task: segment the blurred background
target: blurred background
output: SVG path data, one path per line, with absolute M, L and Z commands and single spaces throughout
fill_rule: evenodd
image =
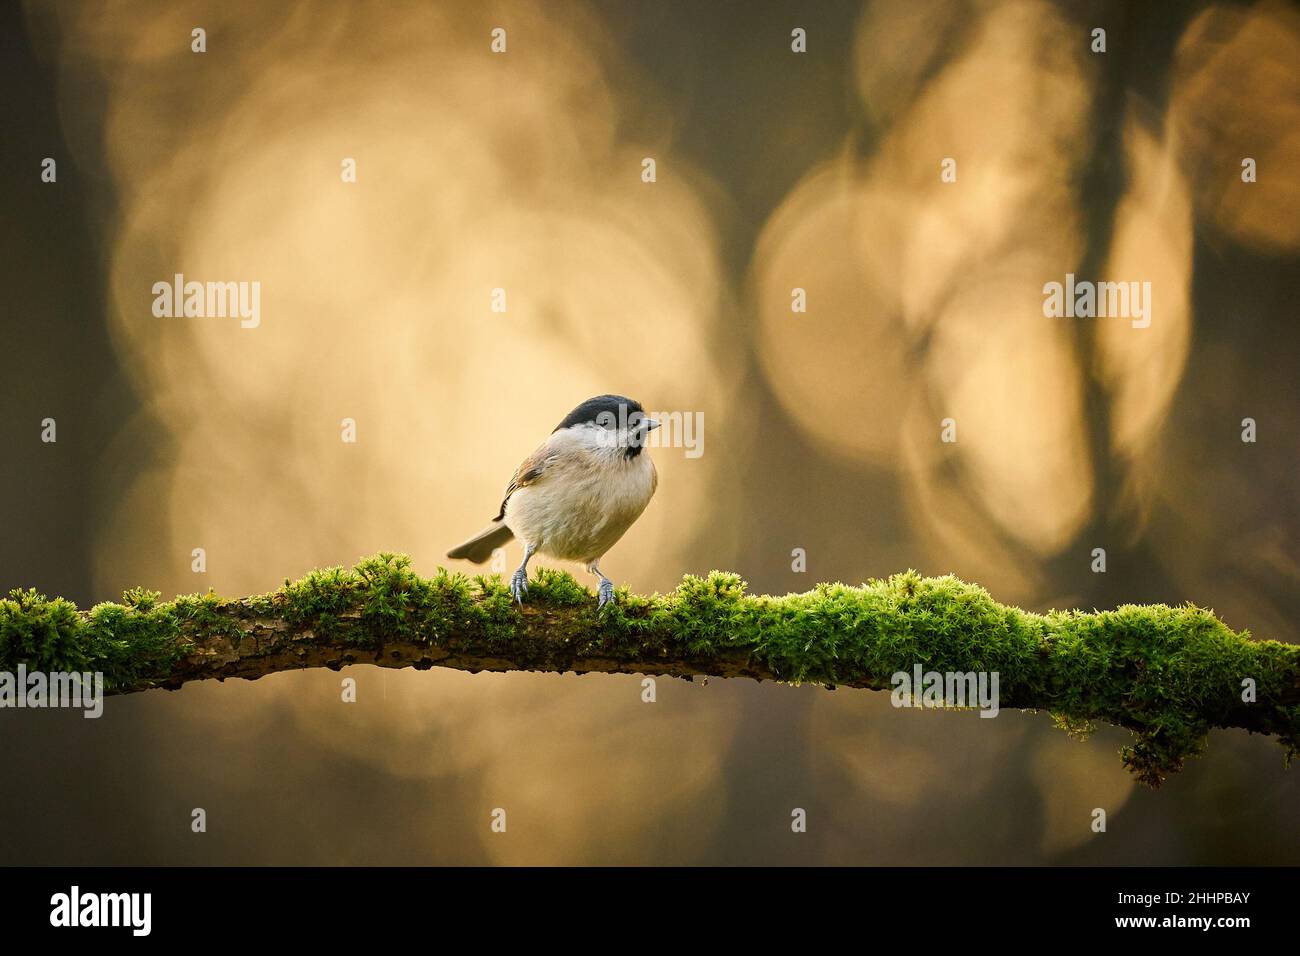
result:
M 424 574 L 493 515 L 513 467 L 582 398 L 612 390 L 657 409 L 703 412 L 704 455 L 656 449 L 661 490 L 602 567 L 620 583 L 647 593 L 716 567 L 740 572 L 754 591 L 778 593 L 903 571 L 952 572 L 1028 609 L 1194 601 L 1258 636 L 1294 642 L 1300 610 L 1296 458 L 1300 200 L 1300 15 L 1287 3 L 1054 3 L 1043 0 L 585 3 L 86 3 L 2 7 L 1 249 L 0 587 L 33 586 L 89 606 L 132 586 L 241 595 L 382 550 L 408 552 Z M 883 694 L 735 681 L 659 681 L 657 704 L 642 704 L 639 677 L 397 671 L 358 666 L 111 698 L 98 722 L 67 712 L 0 714 L 0 863 L 1294 864 L 1300 861 L 1300 776 L 1272 741 L 1225 730 L 1158 793 L 1137 789 L 1117 756 L 1129 735 L 1107 727 L 1081 743 L 1053 728 L 1047 715 L 896 712 Z M 1065 277 L 1152 282 L 1153 321 L 1044 319 L 1042 286 Z M 186 279 L 261 282 L 261 323 L 153 317 L 153 282 Z M 357 680 L 357 703 L 340 703 L 342 676 Z M 489 832 L 494 807 L 508 810 L 508 833 Z M 793 807 L 808 811 L 808 833 L 790 832 Z M 194 807 L 207 810 L 208 833 L 190 832 Z M 1108 832 L 1091 832 L 1093 807 L 1107 809 Z M 942 419 L 957 421 L 958 442 L 939 441 Z M 57 444 L 40 442 L 45 417 L 57 420 Z M 1257 161 L 1258 182 L 1241 182 L 1242 158 Z M 41 182 L 43 158 L 57 160 L 57 183 Z M 340 441 L 341 419 L 356 420 L 357 442 Z M 1107 549 L 1107 573 L 1090 571 L 1096 547 Z M 506 289 L 507 312 L 491 311 L 492 289 Z M 1242 419 L 1257 421 L 1258 441 L 1242 442 Z

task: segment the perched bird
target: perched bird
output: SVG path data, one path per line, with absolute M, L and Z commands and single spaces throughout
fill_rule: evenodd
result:
M 484 563 L 497 548 L 516 536 L 524 546 L 523 562 L 513 575 L 509 586 L 514 599 L 521 603 L 528 589 L 527 564 L 534 553 L 582 563 L 599 578 L 599 608 L 614 600 L 614 583 L 600 571 L 599 561 L 646 508 L 657 487 L 657 473 L 649 455 L 643 453 L 647 435 L 660 424 L 646 416 L 640 403 L 618 395 L 599 395 L 580 404 L 563 419 L 547 440 L 519 466 L 507 487 L 497 516 L 487 528 L 446 554 L 448 558 Z

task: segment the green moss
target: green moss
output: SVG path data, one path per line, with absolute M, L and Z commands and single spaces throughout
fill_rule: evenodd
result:
M 355 606 L 358 577 L 350 570 L 338 567 L 313 570 L 296 582 L 286 581 L 272 602 L 273 607 L 277 608 L 290 623 L 298 624 L 315 621 L 323 632 L 327 632 L 340 615 Z
M 1192 606 L 1127 606 L 1104 612 L 1056 611 L 1039 615 L 999 604 L 983 589 L 950 576 L 926 579 L 912 570 L 856 587 L 836 583 L 785 596 L 749 596 L 739 575 L 721 572 L 688 577 L 669 595 L 638 596 L 619 589 L 619 603 L 598 612 L 591 592 L 566 573 L 541 568 L 531 583 L 526 607 L 517 607 L 499 576 L 468 577 L 444 570 L 423 579 L 404 555 L 378 554 L 353 567 L 317 569 L 271 593 L 230 602 L 210 593 L 162 602 L 157 592 L 136 588 L 124 593 L 124 604 L 101 604 L 83 613 L 68 601 L 17 589 L 0 603 L 0 669 L 13 670 L 19 662 L 44 670 L 101 670 L 110 690 L 140 689 L 173 678 L 178 662 L 220 638 L 237 645 L 257 618 L 290 626 L 260 631 L 270 639 L 317 641 L 378 651 L 387 640 L 436 645 L 468 662 L 495 657 L 522 669 L 566 670 L 573 661 L 600 658 L 623 663 L 627 670 L 654 670 L 656 661 L 673 661 L 704 673 L 725 659 L 730 670 L 789 681 L 885 688 L 899 671 L 998 671 L 1001 707 L 1045 710 L 1066 732 L 1083 737 L 1098 720 L 1126 726 L 1138 736 L 1122 759 L 1143 781 L 1153 784 L 1203 749 L 1208 732 L 1214 726 L 1237 726 L 1277 735 L 1290 756 L 1296 752 L 1300 713 L 1300 648 L 1234 633 L 1210 611 Z M 1244 707 L 1240 697 L 1243 678 L 1255 680 L 1257 702 Z
M 1124 762 L 1145 782 L 1154 785 L 1203 749 L 1209 730 L 1240 710 L 1242 678 L 1253 678 L 1257 685 L 1258 728 L 1277 733 L 1289 757 L 1295 753 L 1296 707 L 1283 702 L 1295 698 L 1300 672 L 1300 648 L 1275 642 L 1252 642 L 1247 633 L 1235 634 L 1210 612 L 1196 607 L 1128 606 L 1106 612 L 1063 611 L 1040 615 L 997 604 L 983 589 L 952 577 L 926 578 L 911 571 L 858 587 L 827 583 L 801 595 L 746 597 L 739 577 L 715 572 L 705 578 L 687 577 L 676 592 L 641 610 L 651 630 L 673 633 L 691 653 L 710 653 L 725 648 L 744 648 L 776 676 L 789 681 L 883 687 L 894 672 L 908 672 L 918 663 L 927 671 L 998 671 L 1003 706 L 1051 710 L 1058 725 L 1079 737 L 1099 719 L 1134 729 L 1138 741 L 1122 753 Z
M 127 592 L 131 606 L 110 603 L 98 604 L 83 616 L 72 603 L 60 598 L 50 599 L 32 589 L 11 591 L 7 599 L 0 601 L 0 669 L 12 672 L 22 662 L 31 670 L 71 672 L 102 672 L 109 691 L 131 685 L 145 675 L 165 669 L 180 654 L 179 629 L 171 604 L 158 605 L 156 592 Z
M 128 606 L 143 611 L 148 611 L 158 604 L 161 599 L 161 592 L 137 587 L 126 590 L 123 596 L 123 603 Z
M 529 584 L 528 601 L 552 607 L 574 607 L 590 603 L 591 593 L 583 587 L 568 573 L 541 566 L 537 572 L 535 578 Z
M 173 618 L 183 631 L 236 638 L 242 633 L 240 622 L 230 614 L 231 604 L 210 591 L 204 594 L 183 595 L 176 598 L 170 603 L 170 610 Z
M 0 604 L 0 662 L 16 664 L 24 661 L 43 670 L 64 671 L 84 671 L 87 661 L 91 659 L 91 650 L 82 639 L 80 617 L 74 604 L 61 598 L 49 599 L 33 589 L 22 590 L 14 589 Z M 13 671 L 14 667 L 4 666 L 5 670 Z

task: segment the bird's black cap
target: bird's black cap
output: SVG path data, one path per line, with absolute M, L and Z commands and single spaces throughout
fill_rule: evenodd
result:
M 588 399 L 573 409 L 553 431 L 557 431 L 575 425 L 589 422 L 603 425 L 611 420 L 615 423 L 626 420 L 632 420 L 634 414 L 644 415 L 644 411 L 640 403 L 622 396 L 607 394 Z M 620 408 L 624 417 L 620 420 Z

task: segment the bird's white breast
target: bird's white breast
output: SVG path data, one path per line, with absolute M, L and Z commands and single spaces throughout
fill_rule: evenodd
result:
M 505 522 L 522 542 L 535 545 L 540 552 L 564 560 L 589 562 L 600 558 L 617 542 L 648 505 L 657 485 L 657 474 L 647 452 L 628 458 L 626 448 L 601 444 L 581 430 L 568 430 L 552 435 L 547 467 L 537 482 L 517 489 L 506 503 Z

